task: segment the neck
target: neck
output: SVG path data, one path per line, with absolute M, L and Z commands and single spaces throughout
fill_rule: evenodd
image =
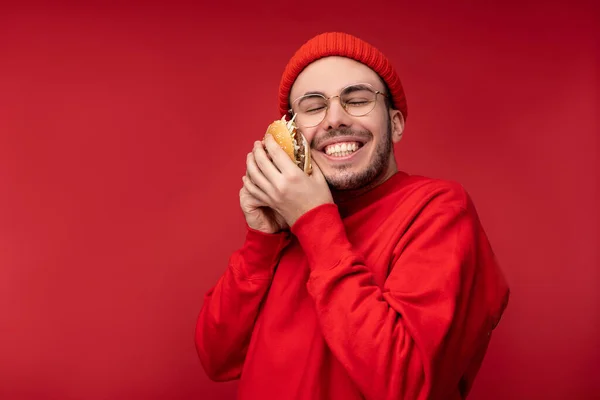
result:
M 333 190 L 331 191 L 334 202 L 337 204 L 353 199 L 366 193 L 385 182 L 395 174 L 398 170 L 394 161 L 385 171 L 370 183 L 363 187 L 357 189 L 347 190 Z

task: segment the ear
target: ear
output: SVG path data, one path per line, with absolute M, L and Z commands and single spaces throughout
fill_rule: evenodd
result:
M 392 138 L 393 143 L 397 143 L 401 140 L 403 133 L 405 125 L 405 121 L 402 113 L 398 110 L 394 109 L 390 109 L 390 118 Z

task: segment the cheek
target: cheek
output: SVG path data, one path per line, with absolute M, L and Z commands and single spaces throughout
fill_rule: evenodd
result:
M 386 119 L 383 120 L 378 122 L 371 125 L 367 128 L 373 135 L 373 141 L 379 143 L 387 139 L 389 134 L 388 123 L 390 122 Z
M 312 141 L 316 134 L 316 130 L 315 128 L 311 128 L 309 129 L 301 130 L 302 135 L 305 137 L 309 144 L 310 145 L 312 146 Z
M 390 117 L 388 113 L 387 109 L 383 108 L 381 109 L 377 109 L 377 113 L 373 113 L 373 118 L 369 122 L 369 130 L 375 135 L 381 136 L 385 136 L 388 130 L 388 126 L 390 122 Z

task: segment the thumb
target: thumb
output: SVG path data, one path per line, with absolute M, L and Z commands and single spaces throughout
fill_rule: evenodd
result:
M 325 181 L 325 178 L 322 172 L 322 171 L 318 165 L 314 160 L 311 161 L 312 165 L 312 174 L 315 179 L 321 181 Z

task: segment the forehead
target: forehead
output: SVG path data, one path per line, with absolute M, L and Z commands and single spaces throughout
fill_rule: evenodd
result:
M 371 69 L 365 65 L 354 60 L 342 57 L 335 56 L 320 59 L 312 63 L 301 72 L 292 87 L 290 94 L 290 99 L 292 100 L 308 92 L 322 92 L 328 95 L 332 95 L 336 94 L 344 87 L 350 84 L 357 83 L 369 83 L 377 90 L 383 90 L 384 88 L 381 80 L 377 74 Z

